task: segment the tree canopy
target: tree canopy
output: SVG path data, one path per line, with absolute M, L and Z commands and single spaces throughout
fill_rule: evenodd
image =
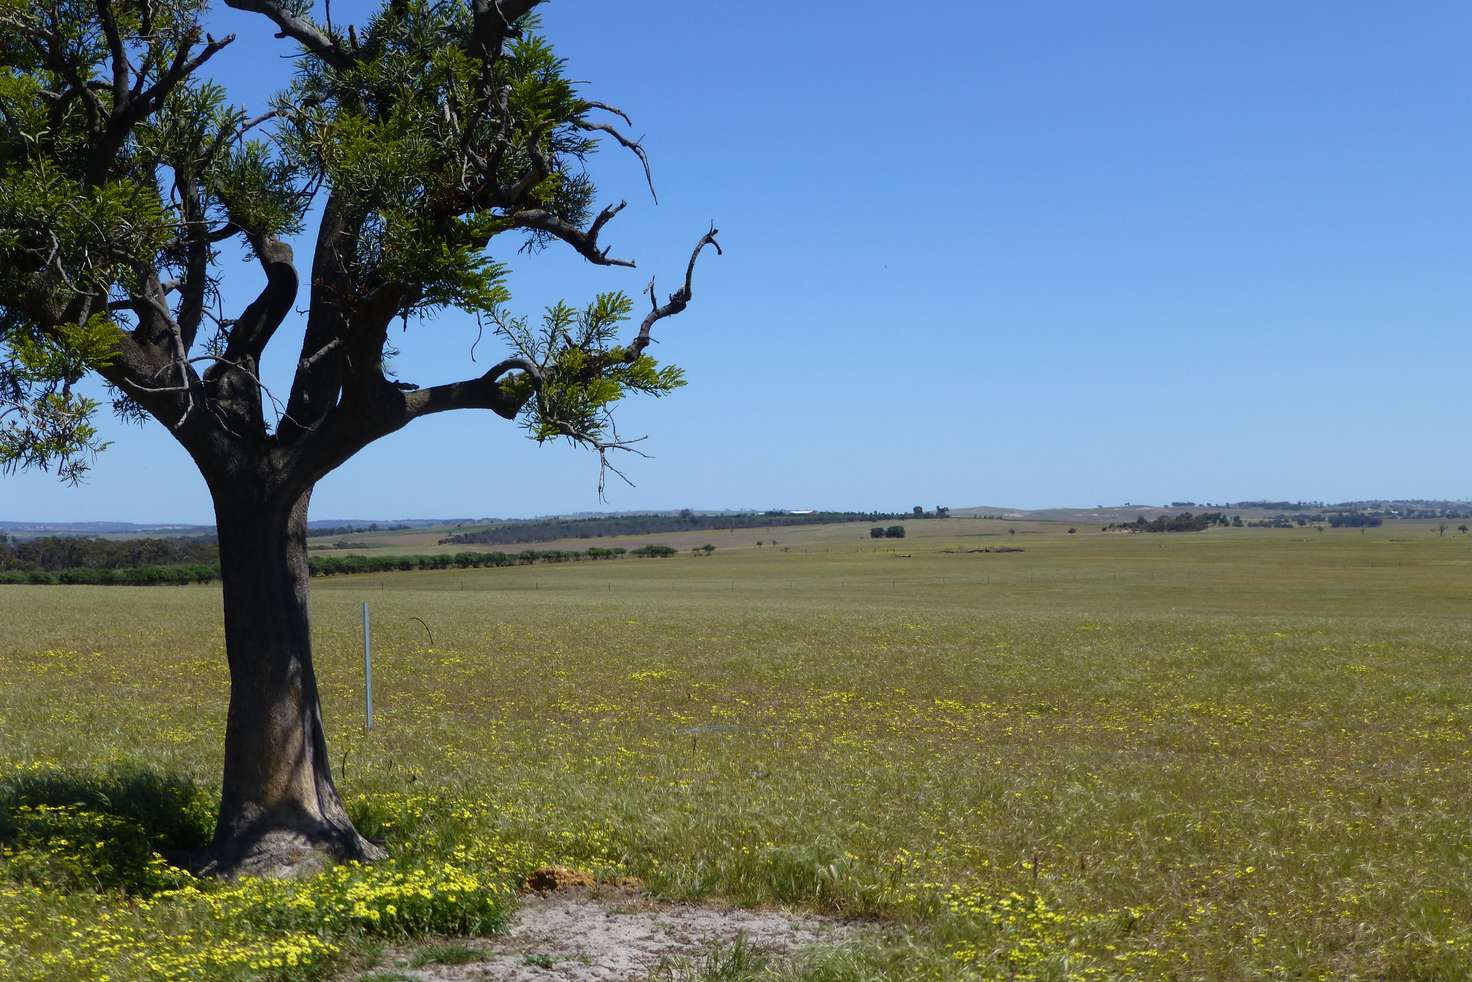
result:
M 266 107 L 240 107 L 208 74 L 208 63 L 235 38 L 206 31 L 207 0 L 0 0 L 0 387 L 0 466 L 49 468 L 75 482 L 104 444 L 96 424 L 100 404 L 77 385 L 91 371 L 106 380 L 113 410 L 128 418 L 157 417 L 207 467 L 255 466 L 305 485 L 370 442 L 421 416 L 456 408 L 480 408 L 521 421 L 537 441 L 565 437 L 603 452 L 621 446 L 609 410 L 630 391 L 662 396 L 683 383 L 678 367 L 657 365 L 646 352 L 654 324 L 687 306 L 696 258 L 716 233 L 701 237 L 679 290 L 651 307 L 626 341 L 617 332 L 634 311 L 633 298 L 615 291 L 529 317 L 509 309 L 504 254 L 491 245 L 508 232 L 523 253 L 561 242 L 597 265 L 628 266 L 601 239 L 624 202 L 602 206 L 585 164 L 605 138 L 647 160 L 641 145 L 617 128 L 629 119 L 619 108 L 583 96 L 529 13 L 536 0 L 390 0 L 362 25 L 317 24 L 304 0 L 226 0 L 228 6 L 262 15 L 299 49 L 290 83 Z M 461 382 L 421 388 L 393 376 L 388 330 L 448 309 L 477 317 L 507 348 L 502 362 Z M 258 376 L 261 353 L 298 304 L 301 288 L 290 243 L 315 222 L 305 338 L 289 392 L 268 392 Z M 240 311 L 222 310 L 222 259 L 227 241 L 260 265 L 265 289 Z M 225 444 L 256 447 L 258 453 L 219 453 Z

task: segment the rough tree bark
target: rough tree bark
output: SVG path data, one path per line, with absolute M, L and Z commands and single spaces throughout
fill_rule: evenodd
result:
M 230 685 L 221 803 L 214 841 L 204 864 L 209 870 L 267 875 L 311 864 L 311 858 L 325 855 L 366 860 L 382 856 L 382 850 L 362 837 L 354 827 L 332 780 L 312 656 L 308 602 L 306 523 L 310 493 L 262 493 L 258 486 L 214 487 L 223 589 L 224 622 Z

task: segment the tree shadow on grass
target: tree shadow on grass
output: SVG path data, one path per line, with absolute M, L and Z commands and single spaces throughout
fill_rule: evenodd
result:
M 0 876 L 62 892 L 93 892 L 110 889 L 144 896 L 182 885 L 189 878 L 165 859 L 207 846 L 213 832 L 216 802 L 212 794 L 190 779 L 131 768 L 89 773 L 57 771 L 20 773 L 0 781 Z

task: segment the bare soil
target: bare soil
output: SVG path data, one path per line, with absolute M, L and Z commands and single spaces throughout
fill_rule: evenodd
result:
M 558 886 L 549 891 L 525 895 L 506 933 L 490 939 L 456 940 L 455 945 L 482 950 L 483 959 L 458 965 L 432 964 L 411 968 L 414 952 L 434 946 L 428 943 L 387 952 L 374 970 L 358 974 L 355 978 L 399 977 L 427 982 L 463 982 L 485 980 L 504 982 L 608 982 L 647 979 L 659 966 L 687 959 L 698 961 L 714 950 L 743 938 L 751 948 L 781 957 L 809 946 L 840 944 L 857 936 L 855 926 L 834 919 L 777 912 L 658 903 L 647 898 L 634 886 Z

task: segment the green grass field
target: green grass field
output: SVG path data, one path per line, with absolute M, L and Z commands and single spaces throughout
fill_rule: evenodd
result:
M 1411 522 L 1360 531 L 1219 530 L 1174 536 L 1103 534 L 1093 527 L 955 520 L 910 522 L 907 540 L 872 543 L 866 525 L 707 534 L 714 557 L 327 578 L 312 581 L 318 668 L 337 778 L 363 830 L 388 839 L 397 857 L 380 869 L 342 869 L 292 884 L 194 882 L 150 855 L 208 836 L 227 696 L 217 588 L 3 587 L 0 606 L 0 976 L 23 978 L 186 976 L 309 978 L 371 963 L 376 946 L 396 938 L 491 931 L 513 902 L 509 885 L 534 864 L 554 860 L 607 875 L 638 875 L 657 896 L 787 906 L 873 919 L 871 942 L 781 970 L 805 978 L 1469 978 L 1472 942 L 1472 538 Z M 362 730 L 359 604 L 369 601 L 375 623 L 376 729 Z

